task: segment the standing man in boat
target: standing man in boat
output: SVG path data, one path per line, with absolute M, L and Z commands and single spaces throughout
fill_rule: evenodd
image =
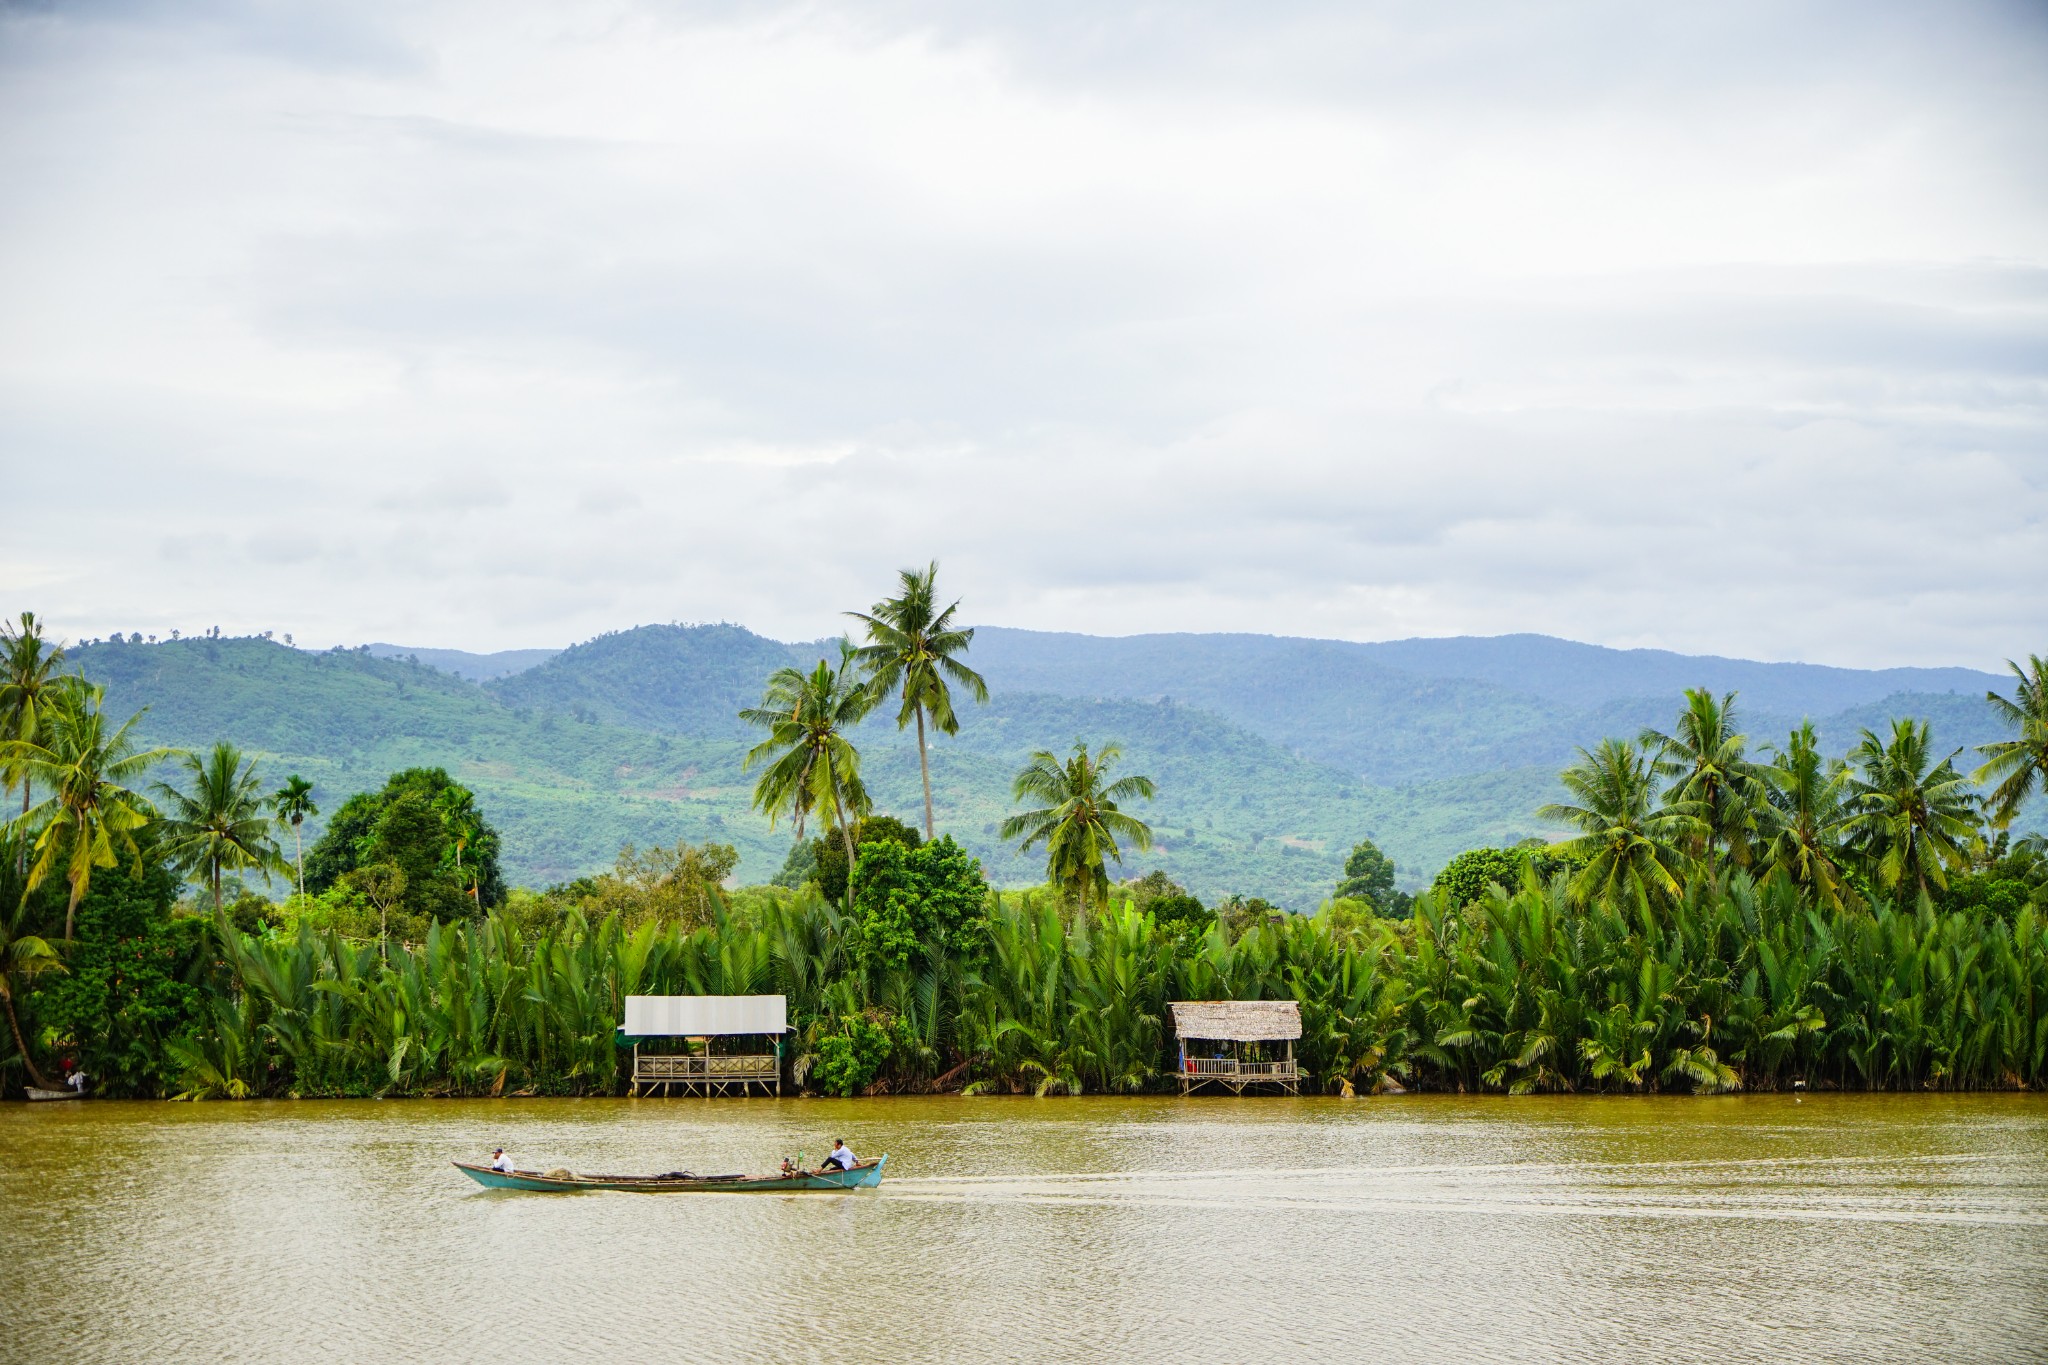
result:
M 825 1158 L 819 1173 L 825 1173 L 835 1169 L 849 1172 L 857 1163 L 857 1159 L 853 1151 L 840 1139 L 835 1139 L 832 1150 Z

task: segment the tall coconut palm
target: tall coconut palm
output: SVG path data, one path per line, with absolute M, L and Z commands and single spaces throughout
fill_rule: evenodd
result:
M 929 842 L 935 835 L 926 728 L 927 717 L 942 734 L 957 734 L 959 727 L 947 679 L 967 689 L 977 702 L 986 703 L 989 694 L 983 678 L 956 658 L 968 650 L 975 631 L 953 627 L 958 601 L 939 611 L 936 606 L 935 580 L 937 565 L 933 560 L 924 571 L 899 570 L 900 594 L 875 604 L 870 613 L 846 613 L 865 624 L 869 643 L 855 657 L 878 695 L 899 692 L 901 704 L 897 718 L 900 730 L 916 722 L 924 803 L 924 836 Z
M 1822 757 L 1812 722 L 1805 722 L 1790 733 L 1786 747 L 1771 750 L 1771 762 L 1759 770 L 1769 787 L 1768 805 L 1761 810 L 1763 830 L 1762 875 L 1781 872 L 1820 906 L 1838 910 L 1860 899 L 1846 878 L 1841 859 L 1841 839 L 1853 812 L 1849 802 L 1851 774 L 1845 764 Z
M 281 851 L 271 834 L 275 824 L 266 812 L 254 760 L 245 758 L 235 746 L 222 740 L 205 756 L 184 754 L 181 763 L 190 781 L 189 792 L 159 781 L 153 788 L 162 801 L 163 853 L 176 865 L 203 880 L 210 888 L 216 910 L 222 905 L 222 875 L 232 870 L 285 871 Z
M 1877 882 L 1888 889 L 1909 888 L 1925 896 L 1930 886 L 1946 888 L 1948 871 L 1965 869 L 1979 840 L 1978 803 L 1968 779 L 1952 767 L 1960 747 L 1938 762 L 1933 757 L 1930 724 L 1902 717 L 1893 721 L 1888 739 L 1866 729 L 1849 757 L 1858 769 L 1850 784 L 1856 812 L 1847 826 L 1873 866 Z
M 0 625 L 0 739 L 32 742 L 37 738 L 41 714 L 52 689 L 61 681 L 55 670 L 65 657 L 63 646 L 46 644 L 41 623 L 32 612 L 22 612 L 17 625 Z M 25 819 L 31 805 L 31 782 L 25 771 L 10 763 L 0 766 L 8 790 L 18 782 L 22 788 L 22 812 Z M 16 849 L 17 875 L 24 874 L 29 848 L 27 840 L 20 840 Z
M 133 734 L 142 712 L 111 729 L 103 711 L 104 689 L 76 679 L 49 694 L 47 709 L 39 716 L 37 739 L 12 741 L 4 747 L 9 761 L 52 793 L 21 817 L 21 829 L 37 831 L 25 891 L 33 891 L 61 866 L 70 889 L 64 937 L 74 936 L 77 906 L 88 890 L 93 867 L 114 867 L 120 852 L 140 861 L 135 835 L 154 814 L 149 802 L 127 785 L 176 751 L 166 748 L 138 749 Z
M 1581 761 L 1560 774 L 1560 781 L 1580 804 L 1548 804 L 1536 812 L 1540 818 L 1562 822 L 1580 830 L 1580 835 L 1559 845 L 1560 852 L 1588 859 L 1571 884 L 1573 893 L 1581 898 L 1647 904 L 1655 897 L 1675 897 L 1688 860 L 1683 849 L 1700 844 L 1709 826 L 1691 801 L 1656 800 L 1656 772 L 1649 757 L 1627 740 L 1609 738 L 1592 751 L 1580 750 Z
M 1686 852 L 1712 862 L 1724 849 L 1737 866 L 1748 864 L 1756 810 L 1764 798 L 1765 788 L 1756 765 L 1745 757 L 1746 737 L 1736 730 L 1735 692 L 1717 698 L 1704 688 L 1685 691 L 1686 704 L 1671 735 L 1645 727 L 1637 742 L 1651 755 L 1656 774 L 1671 781 L 1664 798 L 1691 811 L 1703 823 Z
M 1105 860 L 1122 861 L 1121 837 L 1141 852 L 1152 847 L 1152 831 L 1146 823 L 1120 810 L 1120 803 L 1139 797 L 1153 799 L 1157 787 L 1150 778 L 1133 774 L 1110 781 L 1109 774 L 1123 756 L 1119 745 L 1105 743 L 1092 757 L 1086 744 L 1078 741 L 1065 761 L 1049 751 L 1036 751 L 1013 783 L 1013 799 L 1041 801 L 1043 806 L 1006 819 L 999 832 L 1004 839 L 1021 838 L 1020 851 L 1029 851 L 1037 842 L 1046 844 L 1049 880 L 1067 889 L 1085 912 L 1092 892 L 1098 905 L 1109 895 Z
M 809 674 L 792 667 L 778 670 L 769 680 L 760 706 L 740 711 L 740 719 L 768 730 L 770 735 L 746 754 L 742 771 L 767 763 L 755 786 L 752 806 L 769 814 L 772 825 L 785 812 L 793 821 L 800 841 L 808 819 L 817 818 L 829 834 L 836 831 L 844 839 L 850 868 L 856 856 L 852 841 L 853 825 L 872 808 L 859 772 L 859 753 L 845 736 L 877 705 L 876 693 L 858 679 L 854 646 L 842 640 L 838 667 L 821 659 Z
M 297 893 L 304 896 L 304 855 L 302 837 L 302 825 L 308 818 L 319 815 L 319 809 L 312 799 L 314 785 L 298 774 L 292 774 L 283 786 L 268 799 L 276 819 L 290 827 L 294 833 Z
M 2036 791 L 2048 791 L 2048 658 L 2032 654 L 2025 669 L 2009 659 L 2008 665 L 2018 680 L 2014 700 L 1989 691 L 1985 696 L 1999 715 L 2018 732 L 2017 738 L 1978 746 L 1987 761 L 1972 774 L 1973 782 L 1999 781 L 1987 801 L 1990 816 L 2000 827 L 2007 826 Z

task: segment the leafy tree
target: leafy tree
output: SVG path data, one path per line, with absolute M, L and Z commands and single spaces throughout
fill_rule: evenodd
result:
M 1381 911 L 1391 909 L 1394 897 L 1395 864 L 1369 839 L 1363 839 L 1351 849 L 1344 866 L 1344 876 L 1335 890 L 1335 897 L 1365 900 Z
M 70 888 L 64 937 L 73 938 L 78 905 L 89 890 L 93 868 L 112 868 L 121 852 L 140 862 L 135 836 L 154 814 L 147 800 L 127 786 L 174 751 L 163 748 L 138 750 L 132 734 L 141 713 L 110 730 L 103 712 L 104 689 L 69 679 L 66 685 L 51 692 L 38 719 L 36 739 L 9 741 L 4 750 L 24 781 L 37 781 L 53 793 L 22 816 L 22 828 L 37 830 L 26 890 L 34 891 L 61 865 Z
M 1762 871 L 1766 875 L 1781 874 L 1821 905 L 1836 911 L 1860 901 L 1841 861 L 1841 838 L 1852 812 L 1848 802 L 1850 775 L 1845 764 L 1823 759 L 1811 721 L 1790 732 L 1786 746 L 1772 751 L 1771 762 L 1760 770 L 1768 786 Z
M 858 1095 L 870 1085 L 895 1050 L 899 1032 L 895 1020 L 884 1011 L 874 1010 L 842 1017 L 838 1030 L 819 1039 L 809 1078 L 818 1089 L 829 1095 L 846 1096 Z
M 2008 825 L 2037 790 L 2048 790 L 2048 658 L 2032 654 L 2025 669 L 2011 660 L 2007 664 L 2018 679 L 2014 700 L 1989 691 L 1985 696 L 1999 715 L 2017 731 L 2017 738 L 1978 746 L 1986 761 L 1972 776 L 1974 782 L 1999 781 L 1988 800 L 1989 815 L 2000 826 Z
M 1581 761 L 1561 773 L 1560 781 L 1580 804 L 1549 804 L 1537 811 L 1538 817 L 1568 824 L 1581 832 L 1559 851 L 1586 861 L 1572 882 L 1573 893 L 1583 899 L 1626 900 L 1646 905 L 1653 898 L 1676 897 L 1686 861 L 1682 848 L 1705 840 L 1710 827 L 1690 802 L 1673 801 L 1657 806 L 1653 765 L 1637 746 L 1611 737 L 1592 751 L 1580 750 Z
M 170 912 L 178 884 L 159 860 L 145 859 L 139 866 L 118 868 L 95 880 L 78 910 L 78 937 L 67 955 L 66 972 L 50 977 L 34 998 L 39 1023 L 64 1051 L 71 1051 L 102 1094 L 152 1096 L 165 1094 L 177 1077 L 167 1043 L 195 1027 L 205 1015 L 205 996 L 200 983 L 210 953 L 207 921 L 194 917 L 174 918 Z
M 1233 894 L 1215 908 L 1215 919 L 1230 940 L 1236 941 L 1255 928 L 1277 926 L 1287 919 L 1286 912 L 1261 897 L 1245 897 Z
M 272 822 L 266 813 L 253 760 L 245 760 L 238 749 L 222 740 L 204 757 L 187 753 L 179 760 L 191 781 L 189 793 L 159 781 L 154 788 L 162 803 L 162 853 L 173 865 L 203 881 L 210 888 L 214 907 L 221 908 L 221 880 L 225 871 L 253 870 L 266 873 L 283 870 L 282 854 L 271 834 Z
M 473 794 L 439 768 L 413 768 L 394 773 L 379 792 L 353 794 L 336 810 L 323 835 L 305 855 L 305 887 L 316 895 L 330 890 L 359 868 L 385 863 L 405 871 L 407 883 L 401 910 L 447 921 L 501 902 L 504 892 L 496 831 L 476 810 Z
M 1960 747 L 1938 762 L 1933 757 L 1929 723 L 1902 718 L 1893 720 L 1888 739 L 1866 729 L 1849 757 L 1857 768 L 1850 785 L 1856 812 L 1845 826 L 1873 867 L 1876 882 L 1893 891 L 1907 886 L 1923 896 L 1932 887 L 1946 887 L 1949 871 L 1965 868 L 1977 841 L 1977 801 L 1968 779 L 1952 767 Z
M 849 868 L 843 843 L 824 838 L 809 840 L 811 876 L 826 899 L 835 903 L 843 902 L 847 896 Z M 923 841 L 917 830 L 888 815 L 869 815 L 860 819 L 854 826 L 853 843 L 857 849 L 878 841 L 887 841 L 916 849 Z
M 42 711 L 62 681 L 55 671 L 66 655 L 62 645 L 46 646 L 41 624 L 33 613 L 22 612 L 18 626 L 0 625 L 0 741 L 32 742 L 38 737 Z M 31 779 L 16 758 L 0 763 L 0 774 L 9 790 L 18 783 L 22 788 L 22 815 L 25 825 L 31 806 Z M 17 874 L 25 872 L 28 844 L 24 841 L 16 847 Z
M 1110 781 L 1109 775 L 1123 755 L 1119 745 L 1106 744 L 1092 757 L 1086 744 L 1078 741 L 1066 761 L 1047 751 L 1037 751 L 1015 780 L 1012 794 L 1017 801 L 1038 800 L 1045 805 L 1006 819 L 999 832 L 1004 839 L 1021 838 L 1020 852 L 1044 842 L 1048 856 L 1048 880 L 1062 887 L 1085 912 L 1092 892 L 1099 905 L 1108 894 L 1105 860 L 1122 861 L 1119 838 L 1128 839 L 1139 852 L 1151 848 L 1151 827 L 1120 809 L 1120 804 L 1135 797 L 1154 798 L 1157 788 L 1151 779 L 1137 774 Z
M 302 826 L 306 819 L 319 814 L 319 807 L 312 801 L 313 785 L 295 772 L 287 780 L 285 785 L 272 795 L 270 803 L 277 819 L 291 828 L 294 834 L 298 893 L 305 894 L 305 858 L 302 837 Z
M 959 955 L 968 950 L 971 928 L 983 915 L 988 890 L 979 863 L 948 836 L 934 842 L 911 847 L 892 839 L 862 843 L 854 879 L 853 898 L 858 929 L 857 954 L 869 966 L 902 967 L 922 951 L 933 950 Z
M 924 839 L 934 838 L 934 822 L 926 729 L 926 715 L 940 732 L 950 735 L 959 732 L 948 680 L 967 689 L 978 702 L 986 703 L 989 694 L 983 678 L 956 658 L 968 650 L 975 631 L 953 626 L 958 600 L 940 611 L 936 604 L 935 578 L 937 566 L 935 560 L 924 570 L 899 570 L 900 594 L 877 603 L 869 613 L 846 613 L 865 624 L 869 643 L 855 656 L 877 695 L 898 692 L 901 704 L 897 718 L 899 730 L 916 721 L 924 804 Z
M 1497 884 L 1511 891 L 1520 883 L 1522 863 L 1513 850 L 1494 848 L 1477 848 L 1460 853 L 1440 870 L 1431 887 L 1450 906 L 1461 907 L 1482 898 L 1489 886 Z
M 1745 758 L 1746 737 L 1735 730 L 1735 692 L 1717 698 L 1703 688 L 1685 691 L 1686 704 L 1671 736 L 1646 727 L 1638 738 L 1643 749 L 1652 754 L 1655 772 L 1672 781 L 1665 795 L 1665 803 L 1683 808 L 1701 823 L 1698 832 L 1687 841 L 1686 853 L 1711 860 L 1724 849 L 1737 865 L 1747 865 L 1754 810 L 1764 795 L 1756 765 Z
M 630 843 L 622 847 L 612 871 L 582 883 L 577 896 L 581 908 L 592 922 L 616 913 L 629 929 L 648 922 L 696 927 L 710 922 L 723 886 L 739 863 L 739 852 L 731 845 L 712 842 L 696 845 L 680 840 L 671 847 L 655 845 L 642 852 Z
M 840 664 L 835 668 L 822 658 L 809 675 L 791 667 L 778 670 L 770 679 L 760 706 L 740 711 L 740 719 L 768 730 L 770 735 L 746 754 L 742 771 L 767 763 L 753 793 L 753 808 L 769 813 L 771 825 L 785 812 L 793 819 L 797 838 L 802 838 L 806 819 L 816 815 L 827 832 L 839 832 L 850 863 L 854 858 L 853 822 L 868 812 L 871 804 L 859 774 L 859 754 L 846 736 L 876 705 L 874 690 L 855 681 L 854 648 L 842 640 Z

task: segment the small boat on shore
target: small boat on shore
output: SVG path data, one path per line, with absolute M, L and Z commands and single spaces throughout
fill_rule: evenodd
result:
M 34 1102 L 67 1101 L 83 1100 L 85 1096 L 82 1092 L 68 1088 L 55 1090 L 30 1086 L 25 1088 L 27 1101 Z
M 482 1164 L 456 1161 L 452 1164 L 486 1188 L 547 1192 L 620 1191 L 651 1193 L 688 1192 L 750 1192 L 845 1191 L 879 1186 L 887 1154 L 857 1164 L 849 1170 L 823 1172 L 792 1170 L 766 1175 L 728 1175 L 702 1176 L 683 1171 L 651 1176 L 590 1175 L 561 1170 L 500 1172 Z

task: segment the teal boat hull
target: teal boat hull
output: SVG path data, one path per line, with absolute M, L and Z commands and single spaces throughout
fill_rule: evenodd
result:
M 484 1165 L 456 1161 L 452 1164 L 485 1188 L 543 1192 L 616 1191 L 644 1193 L 761 1193 L 848 1190 L 879 1187 L 887 1154 L 847 1171 L 761 1175 L 651 1177 L 571 1174 L 560 1176 L 528 1171 L 501 1172 Z

